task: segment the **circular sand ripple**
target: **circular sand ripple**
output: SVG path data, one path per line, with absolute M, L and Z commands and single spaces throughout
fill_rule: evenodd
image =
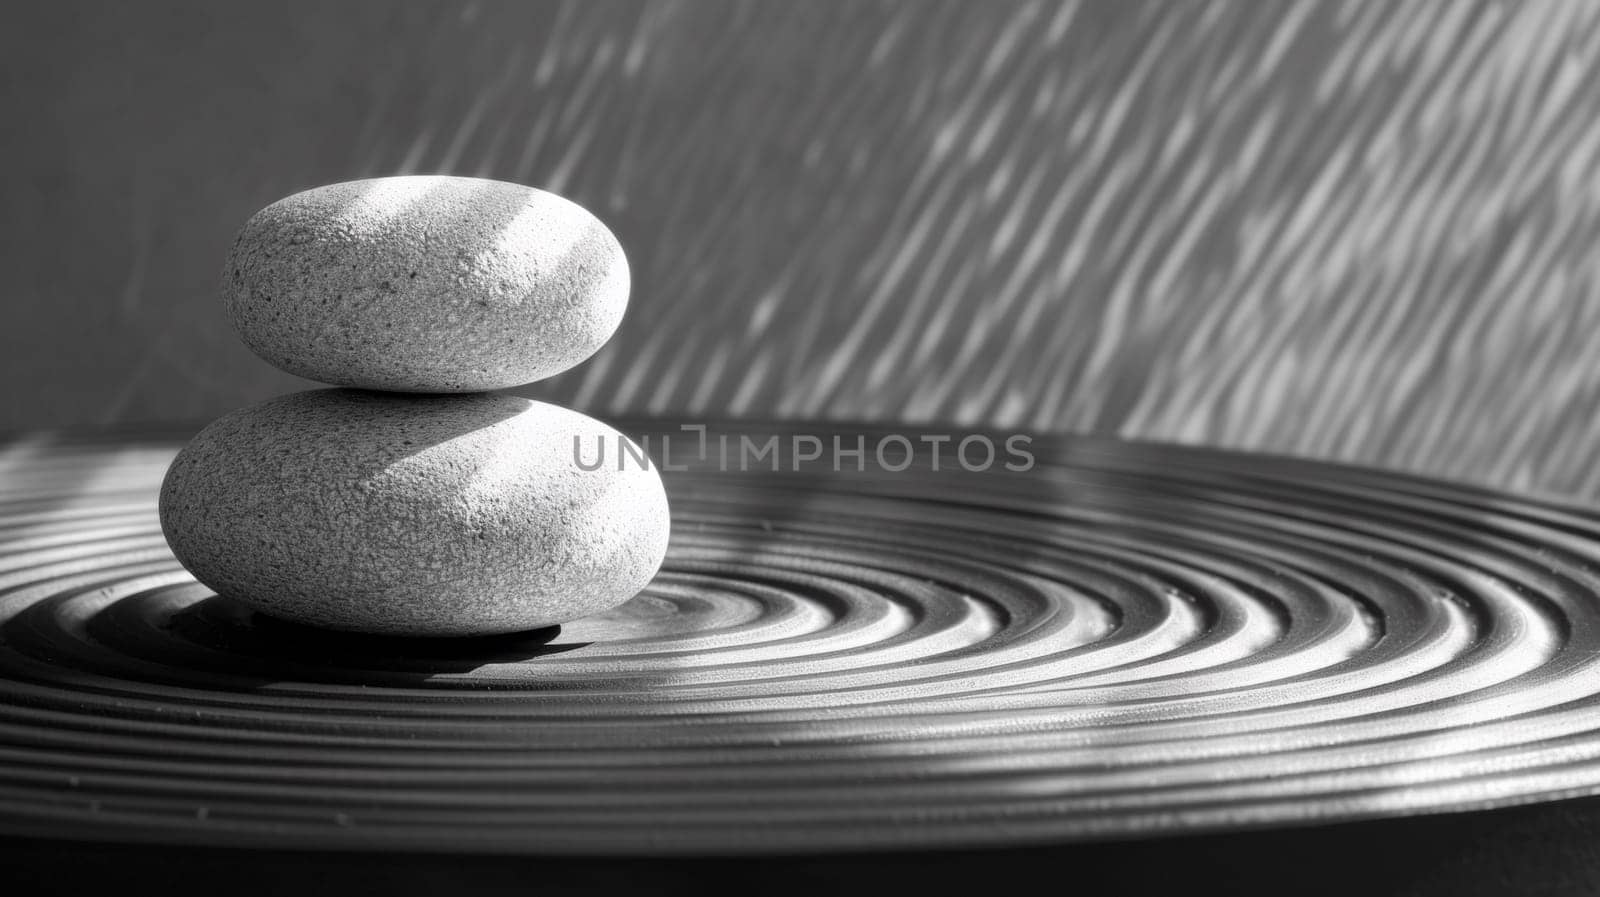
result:
M 1213 451 L 1052 438 L 1034 441 L 1037 467 L 1024 473 L 913 469 L 900 473 L 668 472 L 676 529 L 664 569 L 646 593 L 617 610 L 554 629 L 494 639 L 420 641 L 327 634 L 273 620 L 212 595 L 173 561 L 156 526 L 155 491 L 177 441 L 149 436 L 112 442 L 25 438 L 0 446 L 0 831 L 20 834 L 284 847 L 322 846 L 527 852 L 797 850 L 1018 843 L 1479 807 L 1600 792 L 1600 517 L 1581 508 L 1366 470 Z

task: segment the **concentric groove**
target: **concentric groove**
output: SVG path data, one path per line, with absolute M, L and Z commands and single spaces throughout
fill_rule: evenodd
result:
M 116 439 L 18 438 L 0 450 L 0 833 L 174 843 L 549 853 L 787 851 L 1026 843 L 1464 809 L 1600 792 L 1600 517 L 1586 508 L 1358 468 L 1198 449 L 1057 437 L 1035 439 L 1033 470 L 863 472 L 667 470 L 676 524 L 666 567 L 646 592 L 618 610 L 541 632 L 477 640 L 402 640 L 321 633 L 258 615 L 197 585 L 166 551 L 155 517 L 155 488 L 179 441 L 157 435 Z M 788 431 L 725 424 L 735 437 Z M 658 420 L 633 429 L 677 432 Z

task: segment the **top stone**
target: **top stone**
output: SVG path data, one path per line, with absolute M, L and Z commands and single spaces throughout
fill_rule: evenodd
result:
M 590 358 L 616 330 L 626 306 L 630 275 L 622 249 L 610 231 L 585 209 L 556 195 L 511 183 L 461 177 L 411 176 L 344 182 L 298 193 L 267 206 L 249 219 L 234 244 L 224 273 L 223 292 L 227 312 L 244 343 L 264 360 L 290 373 L 336 385 L 403 392 L 452 393 L 506 388 L 552 376 Z

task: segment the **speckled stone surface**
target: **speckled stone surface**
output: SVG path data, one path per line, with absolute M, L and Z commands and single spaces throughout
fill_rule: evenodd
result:
M 617 329 L 628 301 L 629 271 L 622 249 L 610 231 L 586 209 L 553 194 L 505 182 L 459 177 L 406 176 L 339 183 L 298 193 L 267 206 L 249 219 L 234 243 L 222 279 L 226 312 L 245 343 L 264 360 L 290 373 L 337 385 L 410 392 L 466 392 L 506 388 L 552 376 L 592 356 Z
M 408 396 L 335 389 L 292 393 L 225 416 L 204 429 L 173 461 L 159 494 L 162 530 L 178 559 L 201 581 L 223 595 L 285 619 L 336 629 L 375 633 L 443 636 L 511 632 L 576 619 L 626 602 L 649 582 L 664 557 L 670 525 L 667 501 L 658 473 L 630 460 L 617 470 L 621 435 L 605 424 L 568 409 L 507 395 Z M 574 437 L 582 439 L 584 463 L 594 462 L 597 440 L 604 439 L 607 465 L 583 471 L 574 456 Z

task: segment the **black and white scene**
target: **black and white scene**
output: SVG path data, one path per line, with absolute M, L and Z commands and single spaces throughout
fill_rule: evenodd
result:
M 7 894 L 860 894 L 1579 895 L 1600 894 L 1600 54 L 1600 1 L 1572 0 L 18 0 L 0 20 L 0 892 Z

